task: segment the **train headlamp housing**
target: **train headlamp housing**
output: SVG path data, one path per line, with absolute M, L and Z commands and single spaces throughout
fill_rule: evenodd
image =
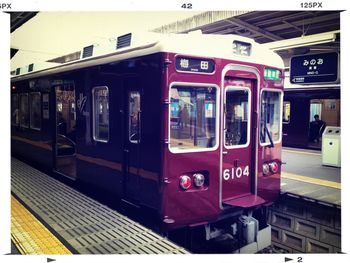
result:
M 253 46 L 249 43 L 240 41 L 233 41 L 232 44 L 232 49 L 234 54 L 239 55 L 246 56 L 250 56 L 251 52 L 251 46 Z
M 269 164 L 265 163 L 264 163 L 262 167 L 263 175 L 266 176 L 269 174 L 270 169 Z
M 184 175 L 180 177 L 180 187 L 184 190 L 186 190 L 190 188 L 192 184 L 191 178 L 189 176 L 185 175 Z
M 203 174 L 199 173 L 195 173 L 193 176 L 194 185 L 199 188 L 200 186 L 201 188 L 204 184 L 205 180 L 205 176 Z

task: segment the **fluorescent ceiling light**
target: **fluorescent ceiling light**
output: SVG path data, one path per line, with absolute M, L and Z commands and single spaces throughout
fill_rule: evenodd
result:
M 274 51 L 278 51 L 283 50 L 290 49 L 307 46 L 314 45 L 322 44 L 326 43 L 333 42 L 336 40 L 336 34 L 341 32 L 338 29 L 337 31 L 333 31 L 325 33 L 317 34 L 290 39 L 277 41 L 272 42 L 264 44 L 264 46 Z

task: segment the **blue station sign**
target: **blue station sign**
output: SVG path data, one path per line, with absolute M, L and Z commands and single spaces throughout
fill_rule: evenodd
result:
M 329 53 L 325 53 L 309 55 L 297 56 L 291 58 L 290 69 L 290 82 L 293 84 L 306 84 L 329 83 L 334 83 L 338 81 L 339 71 L 339 58 L 338 53 L 334 52 Z

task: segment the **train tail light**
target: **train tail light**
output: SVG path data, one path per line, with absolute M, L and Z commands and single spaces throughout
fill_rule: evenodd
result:
M 189 177 L 190 176 L 184 175 L 180 177 L 180 187 L 184 190 L 186 190 L 190 188 L 192 183 L 191 180 L 191 178 Z
M 278 173 L 279 169 L 279 166 L 277 162 L 275 161 L 271 161 L 273 162 L 264 163 L 262 167 L 262 171 L 264 176 L 266 176 Z
M 197 187 L 201 187 L 203 186 L 205 181 L 205 177 L 204 175 L 200 173 L 197 173 L 193 175 L 194 185 Z
M 278 164 L 276 163 L 278 162 L 271 162 L 270 164 L 269 162 L 270 171 L 274 174 L 278 172 L 279 168 Z

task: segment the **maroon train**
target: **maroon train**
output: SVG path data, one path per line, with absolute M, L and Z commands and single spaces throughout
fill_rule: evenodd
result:
M 207 240 L 217 238 L 226 233 L 238 239 L 242 251 L 256 251 L 269 244 L 270 229 L 261 211 L 278 197 L 280 188 L 281 142 L 283 86 L 283 62 L 277 55 L 250 39 L 232 35 L 219 36 L 195 34 L 161 35 L 154 34 L 138 36 L 127 34 L 116 38 L 113 50 L 100 50 L 94 45 L 83 48 L 82 59 L 44 69 L 32 64 L 24 68 L 18 68 L 11 84 L 12 132 L 12 149 L 13 153 L 54 172 L 73 179 L 87 182 L 118 194 L 122 199 L 139 206 L 145 206 L 156 210 L 164 230 L 202 226 Z

